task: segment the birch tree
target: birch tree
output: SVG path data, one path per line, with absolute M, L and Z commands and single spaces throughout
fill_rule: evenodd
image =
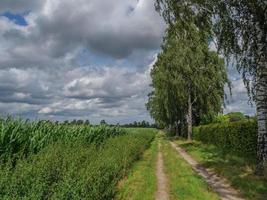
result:
M 165 20 L 170 25 L 179 21 L 184 24 L 183 29 L 188 30 L 188 22 L 193 22 L 200 29 L 209 32 L 217 42 L 218 46 L 218 50 L 228 58 L 234 57 L 237 62 L 237 68 L 242 75 L 250 95 L 256 104 L 258 127 L 257 156 L 257 161 L 256 174 L 261 175 L 267 174 L 267 46 L 266 42 L 267 32 L 267 0 L 178 0 L 156 0 L 156 9 L 161 13 Z
M 191 140 L 192 136 L 193 115 L 196 115 L 196 110 L 200 113 L 206 114 L 209 112 L 218 112 L 220 111 L 224 94 L 224 85 L 227 80 L 226 72 L 224 63 L 217 53 L 210 51 L 208 47 L 208 35 L 199 31 L 193 24 L 190 28 L 190 31 L 186 32 L 180 31 L 181 24 L 179 23 L 169 28 L 162 47 L 162 53 L 158 55 L 158 60 L 154 66 L 151 73 L 153 91 L 150 96 L 148 106 L 152 117 L 159 120 L 159 119 L 169 125 L 177 124 L 176 126 L 183 122 L 186 117 L 187 121 L 187 134 L 188 140 Z

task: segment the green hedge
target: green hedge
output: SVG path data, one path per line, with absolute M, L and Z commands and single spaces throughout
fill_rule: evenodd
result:
M 14 169 L 7 166 L 0 166 L 0 199 L 34 199 L 77 200 L 83 199 L 102 200 L 113 199 L 118 181 L 126 174 L 128 169 L 131 165 L 142 153 L 149 145 L 155 135 L 156 130 L 137 130 L 136 132 L 132 131 L 126 135 L 108 139 L 102 146 L 88 145 L 84 143 L 54 143 L 41 150 L 38 154 L 32 156 L 27 159 L 19 160 Z
M 256 121 L 252 120 L 244 120 L 246 121 L 231 122 L 227 123 L 215 124 L 203 125 L 193 128 L 194 139 L 198 140 L 204 143 L 213 144 L 219 147 L 223 152 L 228 153 L 232 153 L 245 158 L 251 159 L 255 159 L 256 155 L 257 143 L 257 125 Z

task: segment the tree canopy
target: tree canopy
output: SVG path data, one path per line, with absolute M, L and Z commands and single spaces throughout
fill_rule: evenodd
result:
M 188 32 L 180 31 L 181 25 L 179 22 L 169 27 L 162 48 L 162 52 L 158 55 L 158 59 L 151 72 L 153 90 L 149 95 L 149 100 L 147 106 L 150 112 L 151 116 L 155 119 L 157 123 L 167 126 L 177 126 L 183 124 L 194 117 L 195 121 L 202 115 L 211 112 L 219 112 L 221 109 L 222 103 L 224 96 L 224 86 L 227 81 L 226 71 L 223 59 L 220 58 L 216 52 L 210 50 L 208 44 L 208 34 L 200 31 L 192 24 Z M 187 116 L 193 111 L 192 116 Z

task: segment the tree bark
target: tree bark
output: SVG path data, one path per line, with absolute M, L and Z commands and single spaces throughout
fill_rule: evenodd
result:
M 256 174 L 261 175 L 266 175 L 267 177 L 267 64 L 266 60 L 262 62 L 258 69 L 259 74 L 257 82 L 256 91 L 256 98 L 257 114 L 258 128 L 257 149 L 257 161 Z
M 192 107 L 191 96 L 189 92 L 188 101 L 188 120 L 187 118 L 188 124 L 188 133 L 187 137 L 188 135 L 188 140 L 191 141 L 192 139 Z
M 267 46 L 266 44 L 267 36 L 264 23 L 259 22 L 257 25 L 258 35 L 259 40 L 258 41 L 258 52 L 259 60 L 257 68 L 256 92 L 256 97 L 257 117 L 258 127 L 257 148 L 257 162 L 256 171 L 255 171 L 257 175 L 265 175 L 267 178 Z

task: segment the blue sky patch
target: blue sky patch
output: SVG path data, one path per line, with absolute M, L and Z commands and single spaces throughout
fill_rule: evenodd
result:
M 5 12 L 5 13 L 1 15 L 5 17 L 6 17 L 13 22 L 18 25 L 23 26 L 27 26 L 28 24 L 24 17 L 26 15 L 24 14 L 16 14 L 9 12 Z

